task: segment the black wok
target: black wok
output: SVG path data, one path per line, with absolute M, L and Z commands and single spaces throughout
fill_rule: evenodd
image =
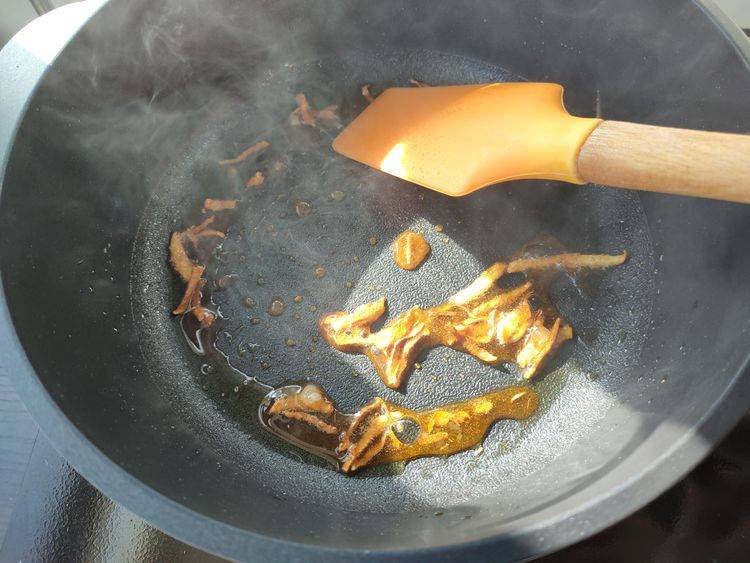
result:
M 335 157 L 327 149 L 333 131 L 299 131 L 284 125 L 296 92 L 305 91 L 316 106 L 339 104 L 344 122 L 364 106 L 358 90 L 365 82 L 380 88 L 417 79 L 433 84 L 521 80 L 561 82 L 572 113 L 690 128 L 750 133 L 748 48 L 711 8 L 692 2 L 603 1 L 403 2 L 110 2 L 95 15 L 52 65 L 30 100 L 8 156 L 0 202 L 0 264 L 4 295 L 0 331 L 3 360 L 30 410 L 64 456 L 101 490 L 168 533 L 231 558 L 438 557 L 528 558 L 591 535 L 647 502 L 692 468 L 748 407 L 749 256 L 742 244 L 750 234 L 750 208 L 734 204 L 542 182 L 518 182 L 450 200 Z M 272 385 L 309 377 L 321 383 L 345 410 L 354 410 L 376 395 L 413 407 L 431 406 L 513 383 L 518 376 L 448 350 L 430 351 L 401 393 L 384 389 L 371 366 L 360 357 L 343 355 L 315 340 L 319 313 L 354 306 L 384 294 L 392 311 L 439 302 L 539 234 L 553 237 L 572 250 L 613 253 L 627 248 L 631 259 L 621 267 L 580 282 L 562 276 L 552 287 L 552 299 L 577 334 L 533 385 L 543 400 L 538 414 L 526 423 L 497 423 L 480 450 L 365 471 L 354 478 L 335 473 L 324 463 L 279 441 L 258 426 L 255 415 L 261 394 L 242 383 L 245 373 Z M 217 274 L 235 274 L 233 285 L 213 296 L 225 319 L 215 345 L 236 369 L 192 353 L 170 313 L 182 292 L 166 262 L 168 234 L 198 219 L 201 199 L 242 193 L 243 202 L 217 263 Z M 285 176 L 261 189 L 241 193 L 252 165 L 229 172 L 215 164 L 264 137 L 284 148 Z M 388 244 L 404 228 L 417 226 L 429 235 L 434 254 L 417 273 L 398 272 L 390 262 Z M 263 308 L 276 295 L 288 302 L 285 316 L 271 319 Z M 301 219 L 293 213 L 296 200 L 311 202 L 313 211 Z M 323 281 L 311 275 L 316 264 L 327 267 Z M 253 311 L 242 305 L 248 295 L 259 304 Z

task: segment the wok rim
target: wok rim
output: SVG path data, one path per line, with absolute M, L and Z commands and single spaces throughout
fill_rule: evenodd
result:
M 65 415 L 37 376 L 18 338 L 9 311 L 3 286 L 0 290 L 0 369 L 8 374 L 24 404 L 50 443 L 76 471 L 108 497 L 168 534 L 186 543 L 221 556 L 242 559 L 248 556 L 311 560 L 400 558 L 450 557 L 468 553 L 495 559 L 508 547 L 508 554 L 524 550 L 523 558 L 531 558 L 555 551 L 589 537 L 621 520 L 647 504 L 681 479 L 701 461 L 746 412 L 750 403 L 750 379 L 747 358 L 723 393 L 695 427 L 677 442 L 618 487 L 609 489 L 568 511 L 561 510 L 561 504 L 577 499 L 585 489 L 536 513 L 513 522 L 509 531 L 467 542 L 413 549 L 375 550 L 333 547 L 283 540 L 251 532 L 203 515 L 164 496 L 126 471 L 95 446 Z M 10 90 L 10 103 L 0 107 L 0 121 L 11 124 L 7 138 L 0 138 L 0 176 L 3 181 L 18 127 L 25 117 L 26 109 L 47 69 L 54 64 L 59 53 L 43 68 L 34 68 L 23 78 L 29 89 L 15 88 Z M 750 72 L 750 41 L 712 0 L 692 1 L 725 36 L 741 57 Z M 107 0 L 89 3 L 89 12 L 82 24 L 107 4 Z M 24 63 L 19 54 L 10 52 L 8 69 Z M 77 33 L 80 25 L 73 30 L 70 39 Z M 4 62 L 0 55 L 0 69 Z M 55 17 L 53 12 L 44 17 Z

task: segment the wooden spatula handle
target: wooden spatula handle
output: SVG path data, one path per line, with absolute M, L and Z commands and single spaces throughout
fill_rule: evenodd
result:
M 578 174 L 587 182 L 626 188 L 750 203 L 750 136 L 661 127 L 614 121 L 603 121 L 591 134 L 581 148 L 578 159 Z

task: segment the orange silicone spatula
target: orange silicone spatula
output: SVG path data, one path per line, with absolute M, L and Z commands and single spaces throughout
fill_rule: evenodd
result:
M 750 136 L 670 128 L 571 116 L 563 107 L 563 87 L 550 83 L 496 83 L 498 84 L 388 89 L 375 99 L 333 142 L 333 148 L 341 154 L 388 173 L 449 195 L 460 196 L 499 182 L 524 178 L 559 180 L 579 184 L 588 182 L 618 187 L 703 197 L 750 203 Z

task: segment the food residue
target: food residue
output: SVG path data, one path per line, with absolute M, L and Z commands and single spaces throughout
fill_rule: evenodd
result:
M 371 94 L 370 90 L 371 86 L 370 84 L 366 84 L 361 87 L 361 93 L 362 95 L 368 103 L 371 103 L 375 101 L 375 97 Z
M 235 199 L 229 200 L 206 198 L 203 204 L 202 212 L 205 213 L 209 211 L 214 212 L 222 212 L 220 211 L 235 209 L 239 201 Z
M 204 328 L 210 326 L 215 320 L 215 313 L 202 305 L 203 294 L 202 290 L 206 282 L 203 275 L 207 258 L 218 246 L 225 236 L 224 232 L 211 228 L 214 223 L 216 216 L 210 216 L 201 223 L 180 232 L 173 232 L 170 238 L 169 249 L 169 262 L 186 286 L 183 296 L 177 307 L 173 310 L 173 314 L 178 315 L 191 314 Z M 208 241 L 208 245 L 203 245 L 202 241 Z
M 260 171 L 256 171 L 254 175 L 250 179 L 246 181 L 245 186 L 248 187 L 255 187 L 259 186 L 263 184 L 265 179 L 264 174 Z
M 262 402 L 259 411 L 260 420 L 266 428 L 286 441 L 334 463 L 342 473 L 351 474 L 364 467 L 428 456 L 445 456 L 469 449 L 480 443 L 493 423 L 502 419 L 522 420 L 532 415 L 538 407 L 538 397 L 534 391 L 526 387 L 511 387 L 484 394 L 474 398 L 420 411 L 404 408 L 377 397 L 354 414 L 341 413 L 322 388 L 315 383 L 307 382 L 302 384 L 285 386 L 274 390 Z
M 290 124 L 295 125 L 303 124 L 313 127 L 317 126 L 318 119 L 334 120 L 338 120 L 337 109 L 339 108 L 335 105 L 330 105 L 321 110 L 316 110 L 311 107 L 304 93 L 297 93 L 294 97 L 298 107 L 294 110 L 290 116 Z
M 395 240 L 393 246 L 393 260 L 398 267 L 405 270 L 414 270 L 423 262 L 430 252 L 430 246 L 426 239 L 420 234 L 412 231 L 404 231 Z
M 267 141 L 261 140 L 256 143 L 245 150 L 237 156 L 233 158 L 219 161 L 219 165 L 231 165 L 238 164 L 242 162 L 252 155 L 263 151 L 271 145 Z
M 446 346 L 472 355 L 483 362 L 494 365 L 504 362 L 516 362 L 526 379 L 533 377 L 550 354 L 563 342 L 572 338 L 572 329 L 556 312 L 547 298 L 544 287 L 535 287 L 535 281 L 544 282 L 538 272 L 563 269 L 570 270 L 611 267 L 625 262 L 627 252 L 616 256 L 604 255 L 564 254 L 496 263 L 482 273 L 474 282 L 442 304 L 428 309 L 413 307 L 395 317 L 377 332 L 372 332 L 370 326 L 385 314 L 386 302 L 384 298 L 358 307 L 352 313 L 338 312 L 326 315 L 319 322 L 320 330 L 330 345 L 341 351 L 367 355 L 386 386 L 396 389 L 400 387 L 418 355 L 424 350 L 438 346 Z M 496 284 L 504 274 L 525 272 L 528 278 L 518 285 L 502 289 Z M 531 305 L 533 297 L 542 304 L 538 309 Z

